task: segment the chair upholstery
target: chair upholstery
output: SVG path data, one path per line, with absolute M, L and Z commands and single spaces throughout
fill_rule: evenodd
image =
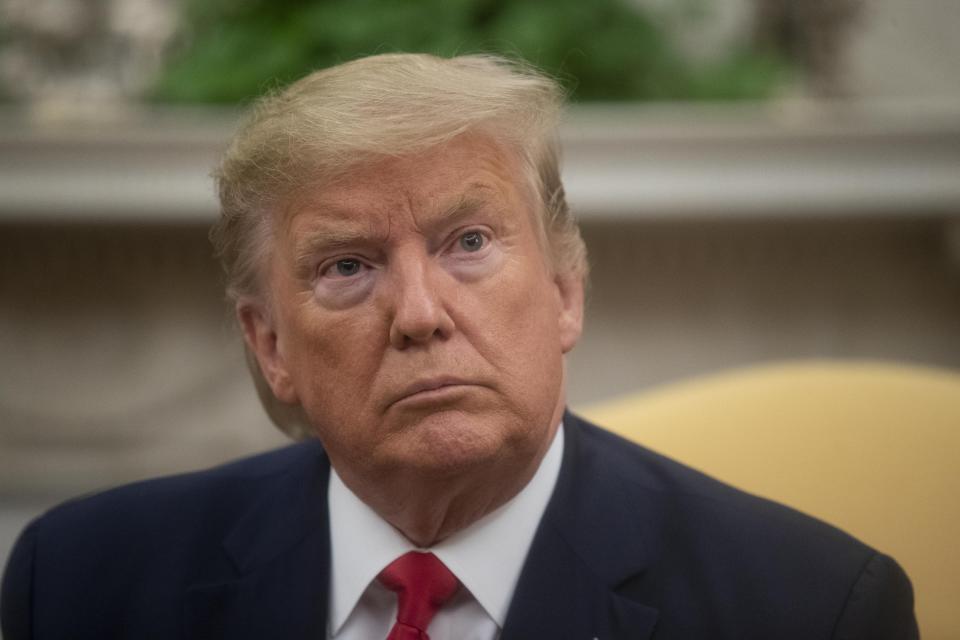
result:
M 890 363 L 813 361 L 748 368 L 670 385 L 580 409 L 580 414 L 622 435 L 752 493 L 774 499 L 839 526 L 865 542 L 897 558 L 913 580 L 918 618 L 923 637 L 928 640 L 960 639 L 960 411 L 960 372 Z

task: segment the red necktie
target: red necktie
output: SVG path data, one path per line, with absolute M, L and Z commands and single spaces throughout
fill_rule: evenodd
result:
M 397 619 L 386 640 L 429 640 L 427 629 L 434 615 L 455 593 L 459 586 L 458 580 L 434 554 L 411 551 L 401 556 L 384 569 L 378 576 L 379 581 L 387 588 L 398 594 L 398 612 Z

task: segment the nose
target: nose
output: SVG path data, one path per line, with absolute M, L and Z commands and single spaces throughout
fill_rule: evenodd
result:
M 428 255 L 420 258 L 397 260 L 392 281 L 393 315 L 390 330 L 390 342 L 393 347 L 402 349 L 419 344 L 425 344 L 436 338 L 448 338 L 454 330 L 454 322 L 447 309 L 443 295 L 436 285 L 437 278 L 433 271 L 434 267 L 430 262 Z

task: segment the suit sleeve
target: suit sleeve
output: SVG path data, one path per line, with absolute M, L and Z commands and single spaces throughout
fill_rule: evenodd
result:
M 6 640 L 28 640 L 33 637 L 32 626 L 34 557 L 37 537 L 36 529 L 37 523 L 35 522 L 24 530 L 10 554 L 0 590 L 0 636 Z
M 834 631 L 833 640 L 918 640 L 919 634 L 914 612 L 913 593 L 909 579 L 901 567 L 891 557 L 876 553 L 864 567 L 852 589 Z

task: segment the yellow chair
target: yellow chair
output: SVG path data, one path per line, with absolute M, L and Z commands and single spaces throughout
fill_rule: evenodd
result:
M 813 361 L 749 368 L 675 384 L 581 409 L 579 413 L 615 432 L 752 493 L 770 498 L 832 523 L 894 557 L 904 566 L 914 585 L 917 615 L 924 640 L 960 640 L 960 372 L 888 363 Z

